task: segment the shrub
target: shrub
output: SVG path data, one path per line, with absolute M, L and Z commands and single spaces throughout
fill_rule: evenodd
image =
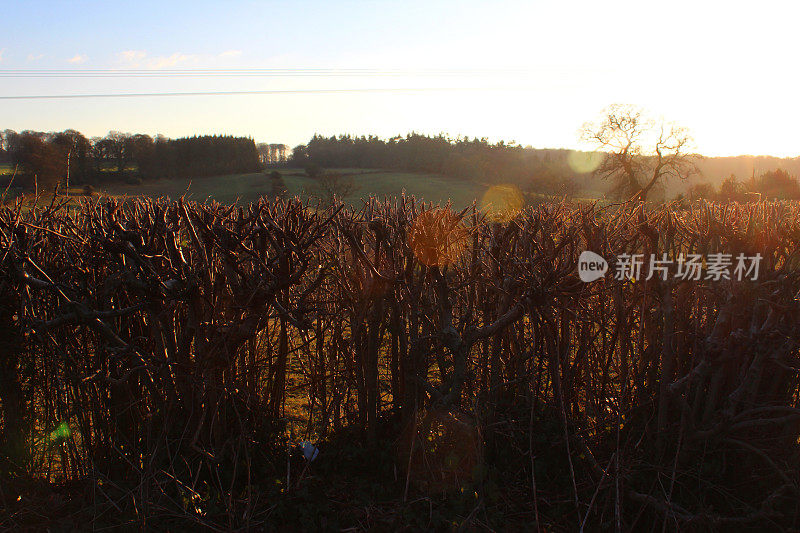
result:
M 323 170 L 321 166 L 313 162 L 309 162 L 304 165 L 304 170 L 307 176 L 313 178 L 318 177 L 323 174 Z

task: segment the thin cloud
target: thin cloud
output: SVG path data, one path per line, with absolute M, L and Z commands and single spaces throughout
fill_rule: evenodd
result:
M 88 57 L 84 54 L 77 54 L 71 58 L 67 60 L 68 63 L 75 64 L 80 64 L 85 63 L 88 59 Z
M 147 56 L 146 52 L 142 50 L 129 50 L 118 53 L 117 56 L 119 61 L 125 63 L 137 64 Z
M 27 62 L 34 62 L 39 60 L 43 58 L 45 56 L 42 54 L 28 54 L 26 58 Z
M 117 63 L 124 68 L 132 68 L 161 69 L 175 66 L 187 63 L 196 63 L 199 58 L 194 55 L 185 54 L 178 52 L 174 53 L 168 56 L 149 56 L 145 50 L 129 50 L 117 53 Z
M 149 68 L 158 69 L 175 66 L 184 63 L 196 61 L 196 57 L 195 56 L 179 53 L 175 53 L 169 56 L 163 56 L 151 58 L 149 62 Z
M 223 58 L 236 58 L 241 56 L 243 51 L 239 50 L 228 50 L 219 54 L 218 57 Z
M 5 51 L 5 49 L 0 49 L 0 62 L 4 61 L 3 60 L 3 55 Z

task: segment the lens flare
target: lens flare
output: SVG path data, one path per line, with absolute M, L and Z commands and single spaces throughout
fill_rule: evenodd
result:
M 592 172 L 598 168 L 603 161 L 604 157 L 604 154 L 600 152 L 571 151 L 567 157 L 567 162 L 572 170 L 578 173 L 584 174 Z
M 493 222 L 507 222 L 523 209 L 524 205 L 524 196 L 518 187 L 514 185 L 498 185 L 492 187 L 486 191 L 481 200 L 479 206 L 481 211 L 485 213 L 488 219 Z
M 428 266 L 446 266 L 453 263 L 459 259 L 468 247 L 470 232 L 463 224 L 460 216 L 447 208 L 437 208 L 421 212 L 412 222 L 408 237 L 409 246 L 413 252 L 418 261 Z
M 71 431 L 69 425 L 65 422 L 61 422 L 50 434 L 50 439 L 53 441 L 59 442 L 63 441 L 67 439 L 71 436 Z

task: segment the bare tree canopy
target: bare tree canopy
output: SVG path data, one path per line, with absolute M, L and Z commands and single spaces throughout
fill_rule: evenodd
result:
M 616 192 L 623 197 L 645 200 L 654 187 L 662 185 L 670 178 L 685 179 L 697 172 L 693 154 L 687 152 L 693 141 L 687 129 L 674 124 L 648 117 L 642 109 L 631 105 L 615 104 L 605 109 L 599 121 L 585 124 L 582 133 L 582 139 L 595 145 L 597 149 L 608 153 L 603 162 L 595 171 L 595 175 L 614 182 Z
M 339 173 L 331 172 L 322 172 L 317 179 L 317 183 L 313 190 L 313 194 L 319 198 L 325 206 L 329 206 L 334 204 L 337 200 L 344 200 L 354 192 L 357 188 L 352 176 L 343 175 Z

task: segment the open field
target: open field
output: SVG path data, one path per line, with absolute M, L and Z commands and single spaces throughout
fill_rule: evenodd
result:
M 449 199 L 455 207 L 464 207 L 485 193 L 487 187 L 478 183 L 445 177 L 438 175 L 355 169 L 333 169 L 352 178 L 356 188 L 347 201 L 357 206 L 362 198 L 392 196 L 398 196 L 405 192 L 435 203 L 446 203 Z M 262 196 L 269 196 L 272 187 L 269 177 L 263 172 L 191 179 L 146 181 L 139 185 L 112 183 L 97 188 L 101 191 L 112 196 L 139 196 L 177 198 L 185 194 L 193 200 L 200 201 L 210 198 L 225 203 L 254 201 Z M 314 192 L 316 180 L 305 175 L 301 169 L 285 169 L 281 170 L 289 195 L 302 195 Z

